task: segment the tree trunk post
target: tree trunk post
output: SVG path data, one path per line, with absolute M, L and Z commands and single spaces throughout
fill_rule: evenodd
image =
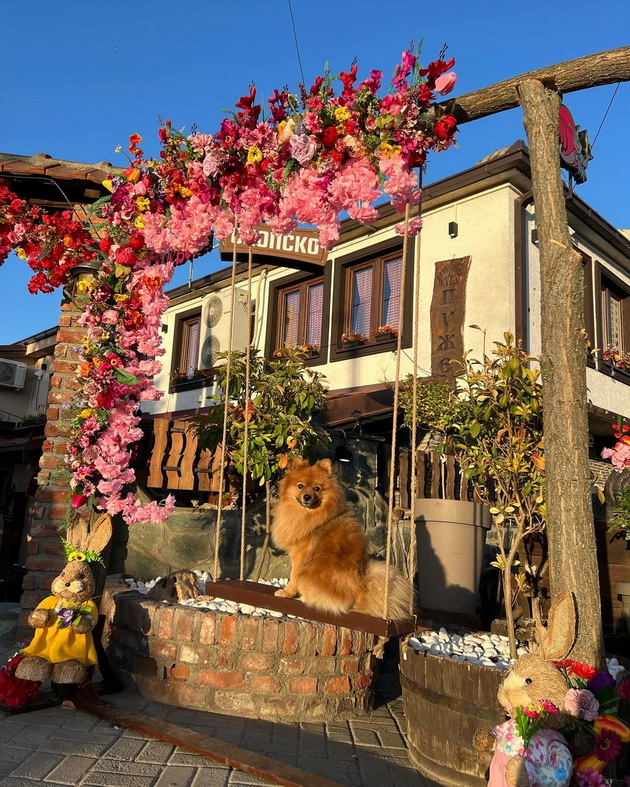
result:
M 589 471 L 586 369 L 587 340 L 584 318 L 584 289 L 581 256 L 573 247 L 569 231 L 560 165 L 558 125 L 561 97 L 555 88 L 547 86 L 537 79 L 526 79 L 518 87 L 529 144 L 541 266 L 541 365 L 543 385 L 547 524 L 551 593 L 554 597 L 566 590 L 573 592 L 577 605 L 577 637 L 571 654 L 573 658 L 601 667 L 603 663 L 603 642 L 599 580 Z

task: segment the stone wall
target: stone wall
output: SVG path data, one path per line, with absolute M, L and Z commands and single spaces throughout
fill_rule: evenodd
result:
M 80 314 L 71 302 L 65 301 L 62 305 L 52 368 L 51 387 L 49 393 L 46 414 L 45 440 L 40 461 L 39 486 L 35 496 L 36 502 L 28 526 L 26 567 L 28 572 L 23 579 L 23 593 L 21 599 L 22 612 L 19 619 L 21 629 L 25 628 L 27 615 L 43 598 L 50 595 L 50 583 L 65 564 L 64 552 L 60 539 L 60 528 L 69 510 L 68 485 L 55 476 L 55 471 L 65 467 L 63 459 L 66 452 L 66 443 L 71 427 L 63 415 L 63 405 L 73 397 L 79 385 L 76 373 L 78 362 L 74 349 L 79 345 L 84 334 L 84 329 L 76 325 Z
M 115 526 L 110 572 L 147 580 L 183 569 L 198 569 L 214 572 L 216 510 L 209 508 L 178 507 L 164 524 L 137 524 L 130 527 L 120 523 Z M 371 555 L 385 558 L 385 525 L 387 518 L 387 503 L 377 488 L 378 474 L 377 443 L 358 438 L 343 441 L 354 457 L 350 463 L 336 463 L 336 468 L 350 504 L 359 521 L 364 525 Z M 237 578 L 240 572 L 241 511 L 223 510 L 222 515 L 222 530 L 219 542 L 220 578 Z M 264 494 L 247 508 L 245 578 L 252 575 L 260 557 L 265 531 L 265 513 Z M 395 521 L 392 534 L 393 562 L 406 574 L 409 549 L 409 521 Z M 289 562 L 285 555 L 271 545 L 261 575 L 263 579 L 289 576 Z M 332 456 L 339 440 L 335 438 L 328 454 Z M 142 498 L 143 494 L 140 489 L 137 494 Z
M 151 601 L 132 590 L 118 580 L 111 577 L 103 596 L 101 610 L 107 617 L 107 650 L 114 667 L 127 684 L 134 684 L 147 698 L 173 705 L 241 716 L 286 721 L 343 719 L 369 711 L 372 706 L 378 663 L 372 653 L 377 640 L 376 636 L 335 626 L 298 619 L 238 616 Z

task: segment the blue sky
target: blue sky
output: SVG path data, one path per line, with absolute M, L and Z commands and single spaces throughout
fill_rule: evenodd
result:
M 0 151 L 28 155 L 39 153 L 85 162 L 125 163 L 113 150 L 134 132 L 142 134 L 146 153 L 157 153 L 157 117 L 170 118 L 175 126 L 211 133 L 217 129 L 224 109 L 232 106 L 253 80 L 263 98 L 286 84 L 296 89 L 300 76 L 287 0 L 3 0 L 0 10 L 5 34 L 0 52 Z M 531 0 L 526 3 L 509 0 L 452 0 L 440 3 L 417 0 L 291 0 L 305 79 L 309 84 L 328 61 L 333 74 L 347 69 L 356 55 L 361 75 L 379 67 L 388 78 L 410 38 L 423 41 L 423 63 L 434 60 L 445 42 L 459 77 L 455 94 L 465 93 L 536 68 L 629 44 L 630 4 L 622 0 Z M 628 169 L 626 165 L 627 119 L 630 115 L 630 85 L 622 83 L 596 144 L 587 182 L 577 192 L 615 226 L 630 228 Z M 0 343 L 10 343 L 57 324 L 59 294 L 30 296 L 25 288 L 30 272 L 23 262 L 12 257 L 0 269 L 0 291 L 4 296 L 0 324 Z M 459 146 L 428 162 L 427 183 L 474 165 L 483 156 L 524 136 L 521 110 L 517 109 L 461 127 Z M 569 95 L 565 99 L 576 120 L 594 139 L 615 88 L 607 86 Z M 221 266 L 216 252 L 196 262 L 194 276 L 201 276 Z M 179 269 L 174 284 L 185 282 L 188 271 Z

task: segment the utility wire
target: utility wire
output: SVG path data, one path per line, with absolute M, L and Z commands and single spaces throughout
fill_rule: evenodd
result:
M 604 115 L 596 134 L 593 141 L 591 145 L 591 149 L 594 148 L 595 144 L 600 133 L 611 108 L 621 83 L 617 83 L 614 91 Z
M 304 75 L 300 53 L 297 35 L 292 6 L 291 0 L 287 0 L 290 14 L 296 49 L 297 57 L 301 75 L 302 84 L 305 84 L 305 80 Z

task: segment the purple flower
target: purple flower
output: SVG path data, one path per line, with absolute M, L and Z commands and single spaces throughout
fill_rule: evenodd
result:
M 599 671 L 588 680 L 587 685 L 588 690 L 595 694 L 605 689 L 614 687 L 616 682 L 609 672 L 605 671 Z
M 317 149 L 317 144 L 313 139 L 313 138 L 305 134 L 294 134 L 289 141 L 289 145 L 292 157 L 302 165 L 309 161 L 314 155 Z
M 569 713 L 575 717 L 589 721 L 594 721 L 597 717 L 599 710 L 599 702 L 591 691 L 584 689 L 569 689 L 565 697 L 565 708 Z
M 75 610 L 66 608 L 62 608 L 59 612 L 58 617 L 59 618 L 58 625 L 61 628 L 66 628 L 70 626 L 80 614 L 78 610 Z
M 578 774 L 577 775 L 577 781 L 578 787 L 608 787 L 608 781 L 598 772 L 590 768 Z

